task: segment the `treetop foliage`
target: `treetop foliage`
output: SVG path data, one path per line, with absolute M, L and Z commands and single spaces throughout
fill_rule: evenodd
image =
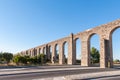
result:
M 12 59 L 13 58 L 13 54 L 8 52 L 0 52 L 0 63 L 5 62 L 8 64 Z
M 90 54 L 91 52 L 91 63 L 98 63 L 99 61 L 100 55 L 98 50 L 94 47 L 92 47 L 91 50 Z

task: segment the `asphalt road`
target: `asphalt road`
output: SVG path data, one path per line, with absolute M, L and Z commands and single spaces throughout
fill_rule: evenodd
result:
M 0 75 L 0 80 L 33 80 L 43 78 L 47 78 L 57 76 L 69 75 L 74 74 L 78 74 L 91 73 L 98 72 L 109 71 L 118 70 L 116 69 L 108 69 L 110 68 L 104 69 L 98 69 L 94 68 L 96 69 L 83 69 L 69 70 L 55 71 L 50 71 L 40 72 L 36 72 L 32 73 L 34 72 L 28 73 L 17 74 L 7 75 Z M 56 66 L 58 67 L 48 67 L 51 68 L 60 68 L 63 67 L 61 68 L 68 67 L 69 69 L 69 66 L 63 66 L 65 67 L 61 66 Z M 71 66 L 74 67 L 80 67 L 78 66 Z M 42 68 L 45 69 L 45 68 L 46 67 Z M 38 68 L 40 68 L 39 66 Z M 47 66 L 46 68 L 48 68 Z
M 81 79 L 84 80 L 120 80 L 120 75 L 114 75 L 116 76 L 111 76 L 99 77 L 90 78 L 86 79 Z M 82 80 L 80 79 L 74 79 L 77 80 Z

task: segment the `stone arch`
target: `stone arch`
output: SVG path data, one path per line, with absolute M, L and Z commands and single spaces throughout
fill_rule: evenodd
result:
M 113 64 L 114 56 L 114 44 L 113 39 L 114 35 L 113 37 L 114 32 L 118 30 L 119 28 L 120 30 L 120 26 L 116 26 L 116 27 L 111 28 L 109 35 L 109 45 L 110 51 L 108 52 L 111 52 L 107 55 L 110 57 L 108 58 L 108 62 L 110 62 L 111 67 L 114 67 L 114 62 Z M 118 54 L 118 56 L 119 56 L 119 55 Z
M 99 66 L 100 68 L 100 35 L 97 33 L 91 33 L 93 34 L 89 35 L 88 39 L 89 43 L 88 48 L 89 46 L 89 51 L 88 49 L 89 53 L 88 51 L 89 55 L 89 64 L 92 66 Z M 97 63 L 98 64 L 93 64 L 95 63 L 92 57 L 91 51 L 92 47 L 93 49 L 97 49 L 97 50 L 99 53 L 98 57 L 99 55 L 99 59 Z M 92 37 L 93 39 L 98 38 L 95 40 L 93 40 L 97 42 L 92 42 Z M 92 59 L 92 60 L 91 61 L 91 59 Z
M 120 28 L 120 26 L 117 26 L 110 29 L 110 35 L 109 33 L 110 37 L 114 31 L 119 28 Z
M 63 56 L 63 63 L 69 64 L 68 63 L 68 42 L 66 41 L 64 41 L 62 45 L 63 54 L 60 56 Z
M 75 60 L 75 64 L 81 64 L 81 41 L 79 37 L 78 37 L 74 39 L 74 52 Z
M 98 35 L 100 38 L 100 34 L 96 33 L 90 33 L 92 34 L 88 35 L 88 39 L 89 41 L 91 37 L 95 35 Z

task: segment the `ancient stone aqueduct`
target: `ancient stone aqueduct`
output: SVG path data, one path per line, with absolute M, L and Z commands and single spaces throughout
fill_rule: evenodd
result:
M 53 41 L 49 43 L 38 46 L 21 52 L 21 55 L 26 55 L 35 56 L 41 53 L 42 53 L 46 54 L 48 59 L 50 59 L 50 46 L 52 50 L 51 58 L 52 56 L 51 60 L 54 65 L 53 57 L 57 56 L 56 55 L 56 51 L 55 50 L 57 44 L 59 47 L 59 64 L 64 64 L 65 60 L 64 62 L 64 48 L 63 46 L 67 41 L 68 45 L 68 60 L 67 64 L 71 64 L 71 65 L 76 63 L 76 40 L 79 39 L 80 39 L 81 43 L 81 66 L 90 66 L 90 39 L 92 35 L 97 34 L 99 36 L 100 42 L 100 66 L 101 68 L 105 68 L 108 67 L 108 63 L 109 64 L 111 68 L 113 65 L 113 61 L 112 44 L 112 34 L 114 30 L 120 27 L 120 20 L 117 20 L 112 22 L 93 28 L 94 29 L 89 29 L 83 32 L 82 32 L 75 34 L 70 34 L 69 36 Z

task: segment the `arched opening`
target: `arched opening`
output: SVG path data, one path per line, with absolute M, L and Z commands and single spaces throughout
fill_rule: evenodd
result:
M 28 56 L 28 51 L 26 51 L 26 56 Z
M 32 51 L 30 49 L 30 58 L 32 55 Z
M 54 59 L 55 63 L 59 63 L 59 47 L 57 43 L 55 46 L 55 61 Z
M 120 31 L 120 27 L 117 27 L 119 28 L 115 28 L 114 31 L 113 29 L 110 35 L 112 39 L 112 45 L 111 50 L 112 48 L 111 53 L 112 51 L 112 56 L 111 56 L 113 59 L 112 58 L 113 62 L 113 67 L 120 67 L 120 49 L 119 51 L 120 43 L 120 36 L 119 38 Z
M 39 56 L 41 53 L 41 48 L 39 48 Z
M 69 43 L 65 42 L 63 44 L 63 55 L 64 63 L 67 64 L 68 64 L 68 44 Z
M 81 42 L 79 38 L 75 39 L 75 45 L 76 55 L 75 53 L 76 57 L 76 64 L 81 65 Z
M 37 57 L 37 49 L 35 49 L 35 54 Z
M 36 56 L 35 55 L 35 49 L 33 49 L 32 52 L 32 57 Z
M 95 34 L 92 34 L 89 39 L 90 43 L 90 60 L 89 58 L 90 62 L 90 65 L 93 66 L 100 67 L 100 42 L 99 35 Z

